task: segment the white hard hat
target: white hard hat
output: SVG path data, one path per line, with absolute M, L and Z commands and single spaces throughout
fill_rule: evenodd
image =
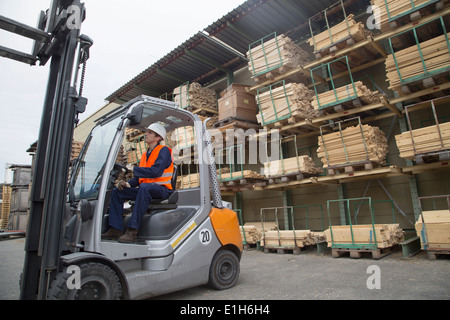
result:
M 152 131 L 161 136 L 164 141 L 166 138 L 166 131 L 164 127 L 161 124 L 157 123 L 152 123 L 147 129 Z

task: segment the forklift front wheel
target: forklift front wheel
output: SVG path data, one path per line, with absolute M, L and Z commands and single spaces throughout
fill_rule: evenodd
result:
M 212 261 L 210 269 L 208 285 L 213 288 L 219 290 L 224 290 L 233 287 L 238 279 L 240 271 L 240 266 L 238 257 L 231 251 L 227 250 L 219 250 L 215 255 Z
M 76 279 L 75 274 L 67 271 L 67 268 L 62 272 L 57 275 L 50 288 L 48 296 L 50 300 L 116 300 L 121 298 L 122 294 L 122 287 L 118 276 L 112 269 L 104 264 L 95 262 L 90 262 L 78 265 L 81 272 L 80 282 L 77 289 L 76 283 L 73 281 Z

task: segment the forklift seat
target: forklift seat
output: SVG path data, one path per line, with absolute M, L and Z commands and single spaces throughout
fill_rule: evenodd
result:
M 171 180 L 172 190 L 168 199 L 152 199 L 152 200 L 147 210 L 147 214 L 148 213 L 154 210 L 164 210 L 175 209 L 179 206 L 177 205 L 178 199 L 178 191 L 176 190 L 176 186 L 178 174 L 178 168 L 175 164 L 174 166 L 174 170 L 173 175 Z

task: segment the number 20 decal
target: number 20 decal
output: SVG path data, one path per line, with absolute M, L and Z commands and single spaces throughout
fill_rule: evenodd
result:
M 211 239 L 211 231 L 208 229 L 202 229 L 199 234 L 199 238 L 200 242 L 204 245 L 208 245 L 210 243 Z

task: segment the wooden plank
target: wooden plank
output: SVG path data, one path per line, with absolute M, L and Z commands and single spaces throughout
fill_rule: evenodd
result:
M 348 226 L 333 226 L 329 229 L 325 230 L 325 234 L 329 248 L 333 245 L 346 245 L 353 243 L 357 245 L 375 245 L 379 248 L 387 248 L 400 243 L 400 242 L 404 241 L 404 233 L 398 224 L 375 224 L 374 227 L 371 225 L 353 225 L 352 227 Z M 373 233 L 375 227 L 375 235 Z M 376 244 L 375 242 L 375 238 L 376 236 Z

